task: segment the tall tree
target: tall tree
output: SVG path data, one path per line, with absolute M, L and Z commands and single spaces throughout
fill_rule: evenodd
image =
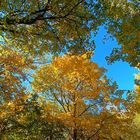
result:
M 34 90 L 40 94 L 45 96 L 47 100 L 58 105 L 59 107 L 59 112 L 55 113 L 54 111 L 55 116 L 62 122 L 63 122 L 68 129 L 68 132 L 74 140 L 81 139 L 79 138 L 91 139 L 95 136 L 95 139 L 100 138 L 107 137 L 105 130 L 108 129 L 104 126 L 108 126 L 109 131 L 112 124 L 109 123 L 117 122 L 117 118 L 121 123 L 117 123 L 123 126 L 123 122 L 130 121 L 130 116 L 126 119 L 127 110 L 128 105 L 126 101 L 122 97 L 123 92 L 117 92 L 115 83 L 111 84 L 109 79 L 104 75 L 105 69 L 103 68 L 99 68 L 97 64 L 89 61 L 90 53 L 84 54 L 80 56 L 70 55 L 55 58 L 52 63 L 42 67 L 34 76 L 34 80 L 32 84 Z M 119 132 L 117 126 L 113 128 L 114 132 L 110 135 L 112 135 L 117 137 L 115 130 Z M 127 127 L 122 127 L 122 130 L 127 129 Z M 123 116 L 121 120 L 121 114 L 124 114 L 124 118 Z M 108 135 L 109 139 L 112 137 Z
M 71 50 L 79 52 L 87 49 L 92 49 L 92 46 L 89 46 L 87 43 L 89 39 L 91 25 L 95 24 L 95 28 L 102 23 L 95 20 L 98 19 L 98 15 L 94 17 L 95 21 L 94 22 L 91 20 L 93 15 L 89 9 L 89 6 L 87 2 L 83 0 L 71 0 L 73 1 L 65 0 L 43 0 L 39 1 L 33 0 L 30 1 L 26 0 L 18 1 L 20 0 L 13 0 L 11 1 L 3 1 L 1 5 L 1 12 L 0 19 L 1 17 L 0 24 L 1 34 L 6 33 L 6 37 L 17 43 L 17 47 L 21 50 L 26 51 L 37 54 L 48 51 L 55 52 L 59 52 L 66 49 Z M 84 44 L 87 46 L 84 48 Z
M 94 49 L 94 42 L 91 43 L 91 36 L 90 32 L 92 31 L 96 32 L 98 27 L 103 24 L 108 30 L 118 41 L 120 45 L 122 45 L 121 49 L 114 49 L 109 60 L 111 62 L 117 59 L 121 58 L 126 61 L 130 62 L 134 67 L 139 61 L 139 11 L 139 2 L 136 0 L 126 1 L 128 0 L 86 0 L 35 0 L 20 0 L 11 0 L 9 1 L 3 0 L 0 5 L 0 28 L 1 34 L 11 40 L 11 42 L 16 43 L 16 47 L 25 52 L 29 52 L 33 54 L 39 54 L 48 51 L 55 52 L 57 53 L 61 51 L 68 51 L 81 53 L 81 52 Z

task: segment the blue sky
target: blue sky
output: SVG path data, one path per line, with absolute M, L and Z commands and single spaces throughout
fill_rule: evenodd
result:
M 108 65 L 105 59 L 106 56 L 110 56 L 109 55 L 111 52 L 113 47 L 117 47 L 118 45 L 117 41 L 116 40 L 108 39 L 105 43 L 104 45 L 103 40 L 105 33 L 106 35 L 106 30 L 102 27 L 100 27 L 100 29 L 96 37 L 93 36 L 94 40 L 95 38 L 95 43 L 97 47 L 96 47 L 94 55 L 95 56 L 91 59 L 95 62 L 98 63 L 99 66 L 102 67 L 106 68 L 109 71 L 105 74 L 112 80 L 117 82 L 119 89 L 126 90 L 130 90 L 134 89 L 134 74 L 135 74 L 139 71 L 135 68 L 131 67 L 130 66 L 128 63 L 120 61 L 116 61 L 114 64 L 110 65 Z
M 114 81 L 116 81 L 120 90 L 133 90 L 134 88 L 134 74 L 137 74 L 138 72 L 138 70 L 130 66 L 127 62 L 117 61 L 111 65 L 108 65 L 105 59 L 106 56 L 109 56 L 113 48 L 114 47 L 118 47 L 118 44 L 116 40 L 108 39 L 105 43 L 104 45 L 103 40 L 105 33 L 106 35 L 106 30 L 102 27 L 101 26 L 96 37 L 95 38 L 93 34 L 93 39 L 95 40 L 96 48 L 94 54 L 94 58 L 93 56 L 92 61 L 96 62 L 101 67 L 103 67 L 107 69 L 106 75 L 111 79 Z M 25 81 L 23 85 L 26 85 L 28 88 L 29 91 L 31 88 L 29 83 Z

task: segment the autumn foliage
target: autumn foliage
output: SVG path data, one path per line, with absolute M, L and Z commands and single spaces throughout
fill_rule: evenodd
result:
M 106 76 L 106 69 L 98 66 L 98 64 L 92 61 L 93 54 L 96 53 L 95 49 L 96 45 L 94 39 L 100 27 L 104 27 L 111 38 L 115 38 L 120 46 L 119 48 L 114 48 L 110 55 L 105 58 L 110 65 L 117 60 L 121 60 L 127 62 L 132 66 L 140 70 L 139 23 L 140 19 L 139 15 L 140 11 L 138 0 L 47 0 L 12 0 L 8 1 L 4 0 L 0 2 L 0 140 L 61 140 L 140 140 L 140 135 L 139 131 L 140 127 L 140 73 L 135 75 L 135 89 L 132 91 L 118 89 L 117 83 Z
M 104 68 L 99 68 L 97 64 L 89 61 L 88 54 L 86 54 L 79 56 L 72 55 L 68 55 L 61 57 L 56 57 L 51 64 L 41 67 L 34 76 L 34 81 L 32 84 L 34 90 L 37 91 L 40 96 L 45 96 L 51 104 L 57 104 L 58 111 L 52 109 L 52 112 L 54 119 L 58 120 L 64 124 L 67 128 L 68 134 L 75 140 L 82 138 L 85 139 L 103 139 L 104 137 L 117 139 L 117 138 L 121 137 L 121 131 L 124 131 L 124 135 L 127 131 L 127 124 L 125 124 L 125 120 L 128 123 L 132 117 L 126 115 L 130 113 L 126 112 L 128 108 L 127 103 L 122 97 L 122 93 L 116 92 L 116 84 L 111 82 L 104 74 L 105 70 Z M 125 127 L 122 126 L 118 129 L 116 126 L 111 128 L 110 123 L 109 121 L 116 123 L 121 123 L 117 125 L 125 125 Z M 109 133 L 110 129 L 114 130 L 111 134 L 105 134 Z M 124 111 L 121 107 L 125 105 L 126 109 Z M 103 133 L 105 128 L 107 133 Z M 119 134 L 115 135 L 116 130 Z M 119 106 L 121 102 L 122 106 Z M 110 127 L 109 131 L 107 129 Z

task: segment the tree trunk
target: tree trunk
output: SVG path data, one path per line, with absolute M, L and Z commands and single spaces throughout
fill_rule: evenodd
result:
M 77 140 L 77 129 L 74 129 L 73 134 L 73 140 Z

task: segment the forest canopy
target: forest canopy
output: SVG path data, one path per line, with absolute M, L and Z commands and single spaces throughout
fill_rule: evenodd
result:
M 109 139 L 116 140 L 136 140 L 140 139 L 140 135 L 139 130 L 140 126 L 139 119 L 140 99 L 139 95 L 140 91 L 140 74 L 135 75 L 135 89 L 132 91 L 118 89 L 117 83 L 106 76 L 106 69 L 101 67 L 90 59 L 94 57 L 95 49 L 99 47 L 96 44 L 93 36 L 96 36 L 100 27 L 104 27 L 111 38 L 115 38 L 120 47 L 108 46 L 109 47 L 114 47 L 110 55 L 105 57 L 109 65 L 116 61 L 121 60 L 130 64 L 130 66 L 140 69 L 140 29 L 139 25 L 140 21 L 140 2 L 137 0 L 1 0 L 0 3 L 0 139 L 7 140 L 29 139 L 42 140 L 48 139 L 53 140 L 100 140 Z

